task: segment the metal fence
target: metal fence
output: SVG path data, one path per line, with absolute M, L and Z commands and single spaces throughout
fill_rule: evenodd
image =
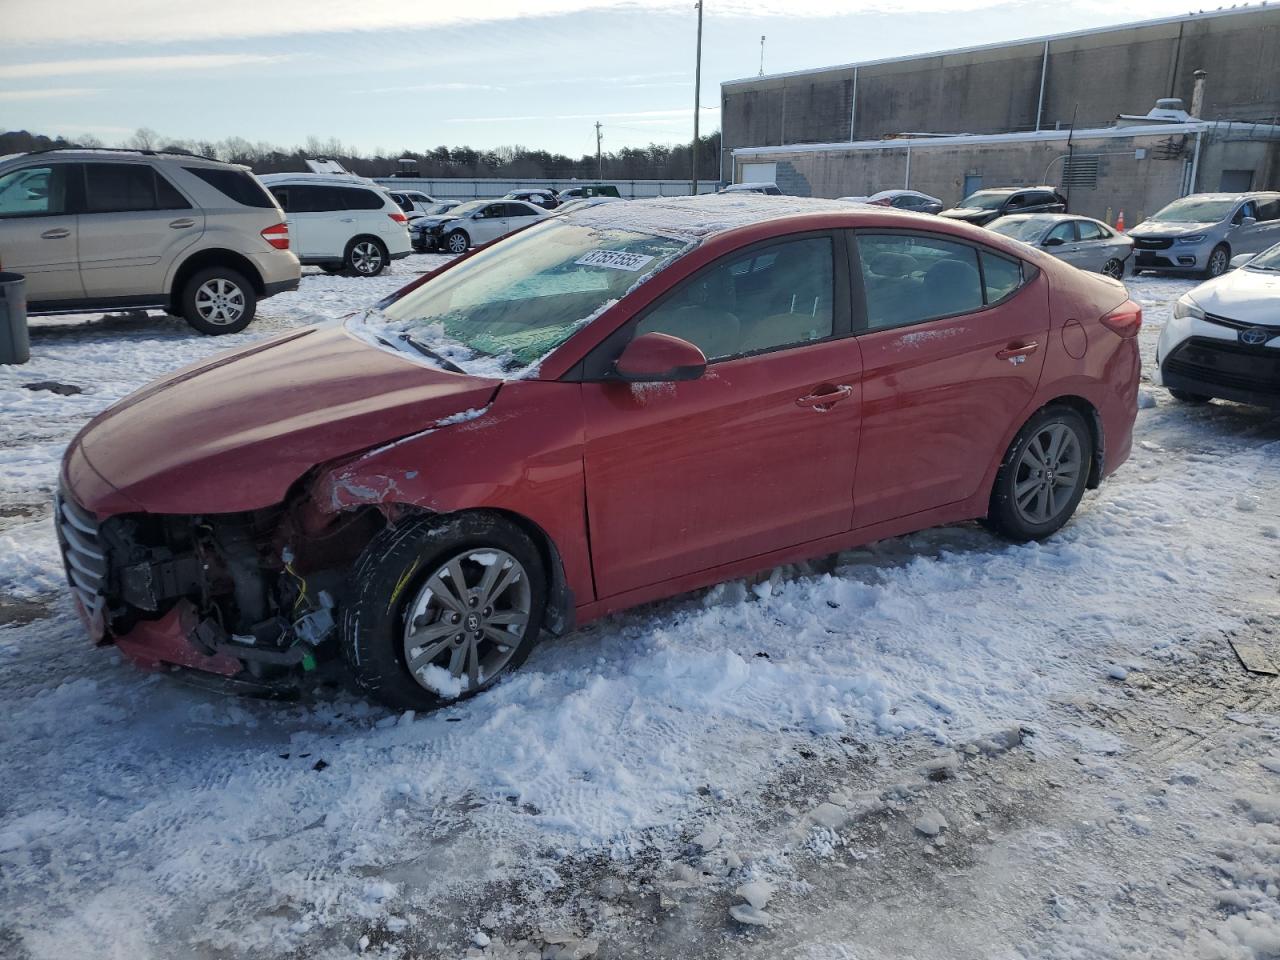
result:
M 512 191 L 524 189 L 553 189 L 557 191 L 598 181 L 566 179 L 413 178 L 405 177 L 373 178 L 387 189 L 416 189 L 440 199 L 474 199 L 500 197 Z M 690 180 L 625 180 L 607 179 L 602 181 L 616 186 L 623 197 L 631 198 L 690 195 Z M 700 180 L 697 187 L 700 194 L 715 193 L 720 186 L 717 180 Z

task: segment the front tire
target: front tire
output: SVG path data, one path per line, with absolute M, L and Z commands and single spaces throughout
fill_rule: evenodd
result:
M 451 253 L 460 255 L 467 252 L 470 246 L 470 239 L 464 231 L 460 230 L 453 230 L 446 238 L 445 245 L 447 250 Z
M 992 490 L 987 525 L 1003 537 L 1018 542 L 1044 539 L 1060 529 L 1073 514 L 1083 495 L 1092 466 L 1093 456 L 1090 431 L 1082 416 L 1067 406 L 1050 406 L 1035 414 L 1023 427 L 1014 439 L 1002 463 Z
M 1230 262 L 1230 252 L 1226 244 L 1218 244 L 1211 253 L 1203 275 L 1208 279 L 1213 279 L 1227 272 Z
M 358 237 L 349 242 L 344 255 L 344 266 L 347 272 L 355 276 L 372 277 L 379 275 L 389 263 L 389 254 L 386 247 L 380 240 L 370 237 Z
M 479 512 L 443 517 L 422 517 L 384 531 L 367 546 L 352 575 L 352 595 L 344 610 L 342 643 L 344 655 L 354 678 L 365 691 L 393 709 L 429 710 L 464 699 L 490 687 L 527 658 L 541 629 L 546 605 L 546 578 L 538 548 L 520 528 L 498 515 Z
M 252 321 L 256 312 L 256 292 L 246 277 L 237 271 L 224 267 L 210 267 L 198 271 L 187 280 L 181 296 L 181 314 L 193 328 L 207 335 L 222 335 L 240 332 Z

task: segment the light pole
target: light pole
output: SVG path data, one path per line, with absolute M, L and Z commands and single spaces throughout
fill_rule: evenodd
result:
M 700 78 L 702 34 L 703 4 L 701 0 L 695 4 L 698 13 L 695 78 L 695 100 L 691 171 L 691 194 L 696 195 L 698 191 L 698 162 L 699 140 L 700 102 Z

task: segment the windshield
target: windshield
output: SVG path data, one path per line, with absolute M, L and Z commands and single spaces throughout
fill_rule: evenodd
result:
M 348 322 L 353 332 L 382 345 L 435 356 L 441 364 L 477 376 L 505 377 L 534 375 L 537 363 L 584 325 L 688 249 L 692 243 L 615 228 L 588 226 L 557 219 L 534 226 L 479 252 L 391 304 Z
M 1206 198 L 1187 197 L 1174 201 L 1152 216 L 1150 220 L 1160 222 L 1215 223 L 1230 216 L 1236 204 L 1236 199 Z
M 1246 268 L 1251 269 L 1280 272 L 1280 243 L 1261 253 L 1245 264 Z
M 1045 221 L 1035 218 L 1001 218 L 987 227 L 992 231 L 1023 242 L 1035 244 L 1048 226 Z
M 1009 196 L 1007 192 L 993 191 L 978 191 L 965 198 L 961 204 L 961 208 L 974 208 L 988 210 L 999 208 Z

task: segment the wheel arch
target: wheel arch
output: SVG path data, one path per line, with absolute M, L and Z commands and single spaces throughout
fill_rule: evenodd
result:
M 1077 412 L 1085 422 L 1090 432 L 1093 457 L 1086 485 L 1087 489 L 1096 489 L 1101 485 L 1103 466 L 1105 459 L 1105 434 L 1100 413 L 1088 399 L 1075 394 L 1064 394 L 1053 399 L 1044 404 L 1023 421 L 1023 425 L 1042 410 L 1055 406 L 1065 406 Z M 1021 430 L 1022 424 L 1017 428 Z
M 180 310 L 182 293 L 188 279 L 198 271 L 209 267 L 226 266 L 233 268 L 246 277 L 253 286 L 255 294 L 260 297 L 265 294 L 265 284 L 259 271 L 251 261 L 241 254 L 227 248 L 208 248 L 194 253 L 181 263 L 175 272 L 169 291 L 170 310 Z

